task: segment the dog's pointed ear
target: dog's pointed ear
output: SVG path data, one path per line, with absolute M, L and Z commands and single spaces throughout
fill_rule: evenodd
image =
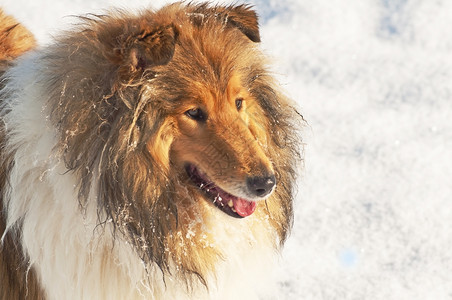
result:
M 171 25 L 163 26 L 155 28 L 143 30 L 138 36 L 136 36 L 127 54 L 126 58 L 132 70 L 143 70 L 148 67 L 167 64 L 172 58 L 174 53 L 177 35 L 175 27 Z
M 226 10 L 226 20 L 229 25 L 237 28 L 244 34 L 253 42 L 259 42 L 261 41 L 260 37 L 258 19 L 257 13 L 248 5 L 238 5 Z
M 169 63 L 174 54 L 178 33 L 177 29 L 173 24 L 163 25 L 149 25 L 141 23 L 137 26 L 126 23 L 119 27 L 107 29 L 104 35 L 100 38 L 106 47 L 107 55 L 111 62 L 118 66 L 118 72 L 122 78 L 131 78 L 149 68 Z
M 261 42 L 260 37 L 258 21 L 258 16 L 251 6 L 247 5 L 243 5 L 219 6 L 209 7 L 207 2 L 194 7 L 193 11 L 190 15 L 191 19 L 195 25 L 200 26 L 204 25 L 209 19 L 214 18 L 219 21 L 227 27 L 232 28 L 236 28 L 238 29 L 253 42 Z

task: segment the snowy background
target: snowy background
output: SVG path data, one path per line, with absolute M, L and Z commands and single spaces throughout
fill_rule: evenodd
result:
M 287 93 L 296 100 L 309 125 L 304 131 L 305 151 L 305 165 L 300 182 L 296 210 L 295 227 L 282 255 L 279 285 L 280 299 L 452 299 L 452 0 L 251 0 L 261 17 L 262 47 L 275 61 L 274 70 Z M 98 12 L 113 5 L 130 8 L 159 7 L 166 1 L 24 0 L 1 0 L 0 6 L 30 28 L 42 45 L 51 42 L 51 36 L 75 20 L 64 16 Z

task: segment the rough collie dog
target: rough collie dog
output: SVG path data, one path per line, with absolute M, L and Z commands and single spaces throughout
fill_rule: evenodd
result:
M 291 228 L 293 191 L 300 142 L 296 132 L 301 117 L 281 93 L 265 66 L 266 61 L 257 46 L 260 38 L 256 13 L 247 5 L 219 6 L 204 4 L 174 3 L 157 11 L 147 10 L 134 15 L 116 10 L 107 15 L 82 17 L 81 23 L 72 30 L 61 34 L 51 46 L 22 55 L 4 74 L 2 81 L 0 139 L 1 143 L 0 294 L 2 299 L 251 299 L 258 297 L 267 269 L 274 261 Z M 5 40 L 16 28 L 7 26 L 0 36 Z

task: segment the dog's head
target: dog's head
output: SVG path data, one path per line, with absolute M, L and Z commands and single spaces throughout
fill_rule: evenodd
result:
M 265 66 L 265 59 L 256 45 L 260 40 L 256 12 L 244 5 L 226 7 L 176 3 L 155 12 L 147 11 L 136 17 L 117 12 L 112 16 L 97 17 L 87 20 L 80 32 L 69 33 L 54 46 L 47 58 L 51 96 L 51 116 L 61 135 L 59 148 L 69 169 L 77 173 L 80 179 L 80 198 L 82 206 L 96 190 L 100 215 L 108 220 L 126 236 L 145 260 L 158 264 L 163 269 L 167 268 L 169 258 L 178 261 L 167 252 L 173 233 L 194 218 L 202 220 L 206 211 L 241 218 L 245 217 L 265 220 L 270 225 L 275 241 L 284 242 L 292 222 L 292 194 L 299 143 L 293 123 L 298 116 L 285 97 L 279 93 Z M 202 276 L 203 272 L 193 263 L 186 262 L 182 269 Z

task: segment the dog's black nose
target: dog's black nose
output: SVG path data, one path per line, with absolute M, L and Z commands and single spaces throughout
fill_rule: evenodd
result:
M 267 176 L 259 177 L 261 176 L 252 177 L 248 177 L 247 180 L 247 186 L 251 194 L 252 194 L 259 197 L 263 197 L 269 194 L 272 190 L 276 183 L 276 180 L 274 175 L 269 175 L 271 176 Z

